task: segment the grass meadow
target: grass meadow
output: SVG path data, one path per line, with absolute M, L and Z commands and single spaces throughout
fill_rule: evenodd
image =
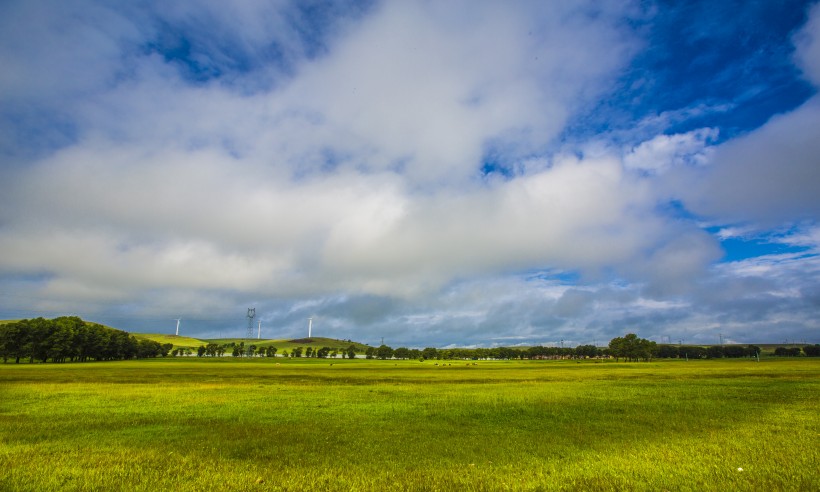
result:
M 181 359 L 65 364 L 0 364 L 0 490 L 425 490 L 820 490 L 820 359 L 762 360 L 670 361 L 638 363 L 547 361 L 478 361 L 476 366 L 465 362 L 341 360 L 248 359 Z

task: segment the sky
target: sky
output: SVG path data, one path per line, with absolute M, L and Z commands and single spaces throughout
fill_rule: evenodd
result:
M 399 347 L 468 347 L 605 344 L 629 332 L 662 343 L 819 343 L 820 327 L 820 6 L 806 1 L 412 1 L 205 0 L 197 2 L 58 0 L 5 0 L 0 7 L 0 319 L 73 315 L 133 332 L 173 334 L 180 318 L 180 335 L 206 338 L 246 336 L 248 308 L 254 308 L 253 333 L 266 338 L 304 338 L 311 317 L 314 335 Z

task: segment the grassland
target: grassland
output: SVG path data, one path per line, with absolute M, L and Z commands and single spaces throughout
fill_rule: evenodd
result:
M 81 364 L 0 364 L 0 490 L 695 490 L 820 490 L 820 416 L 820 360 L 766 360 L 668 361 L 641 364 L 544 361 L 453 363 L 353 360 L 252 360 L 188 358 Z

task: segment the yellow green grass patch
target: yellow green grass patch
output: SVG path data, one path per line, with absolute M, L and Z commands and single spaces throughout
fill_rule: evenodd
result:
M 818 398 L 820 394 L 820 360 L 667 362 L 634 364 L 526 361 L 435 364 L 429 361 L 176 359 L 59 365 L 0 365 L 0 490 L 743 490 L 818 490 Z

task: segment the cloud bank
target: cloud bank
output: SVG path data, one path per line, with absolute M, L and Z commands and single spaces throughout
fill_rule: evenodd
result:
M 140 3 L 116 10 L 104 3 L 78 2 L 11 2 L 4 6 L 0 58 L 9 69 L 2 77 L 0 227 L 2 306 L 9 314 L 69 311 L 138 330 L 167 318 L 187 317 L 201 334 L 242 333 L 244 307 L 255 306 L 274 337 L 295 335 L 306 316 L 316 316 L 328 336 L 414 345 L 603 342 L 625 331 L 709 341 L 716 329 L 753 342 L 769 335 L 803 337 L 816 330 L 817 284 L 808 273 L 816 270 L 819 167 L 812 129 L 820 118 L 815 97 L 739 137 L 719 142 L 720 128 L 707 125 L 677 134 L 669 125 L 624 141 L 608 129 L 587 142 L 567 137 L 568 127 L 607 98 L 650 40 L 635 25 L 653 22 L 653 10 L 619 2 L 558 4 L 473 2 L 440 4 L 427 2 L 337 3 L 308 12 L 296 2 L 206 3 L 196 9 Z M 710 227 L 735 225 L 779 245 L 803 239 L 785 254 L 722 263 L 721 239 Z M 817 85 L 817 7 L 793 39 L 795 64 Z

